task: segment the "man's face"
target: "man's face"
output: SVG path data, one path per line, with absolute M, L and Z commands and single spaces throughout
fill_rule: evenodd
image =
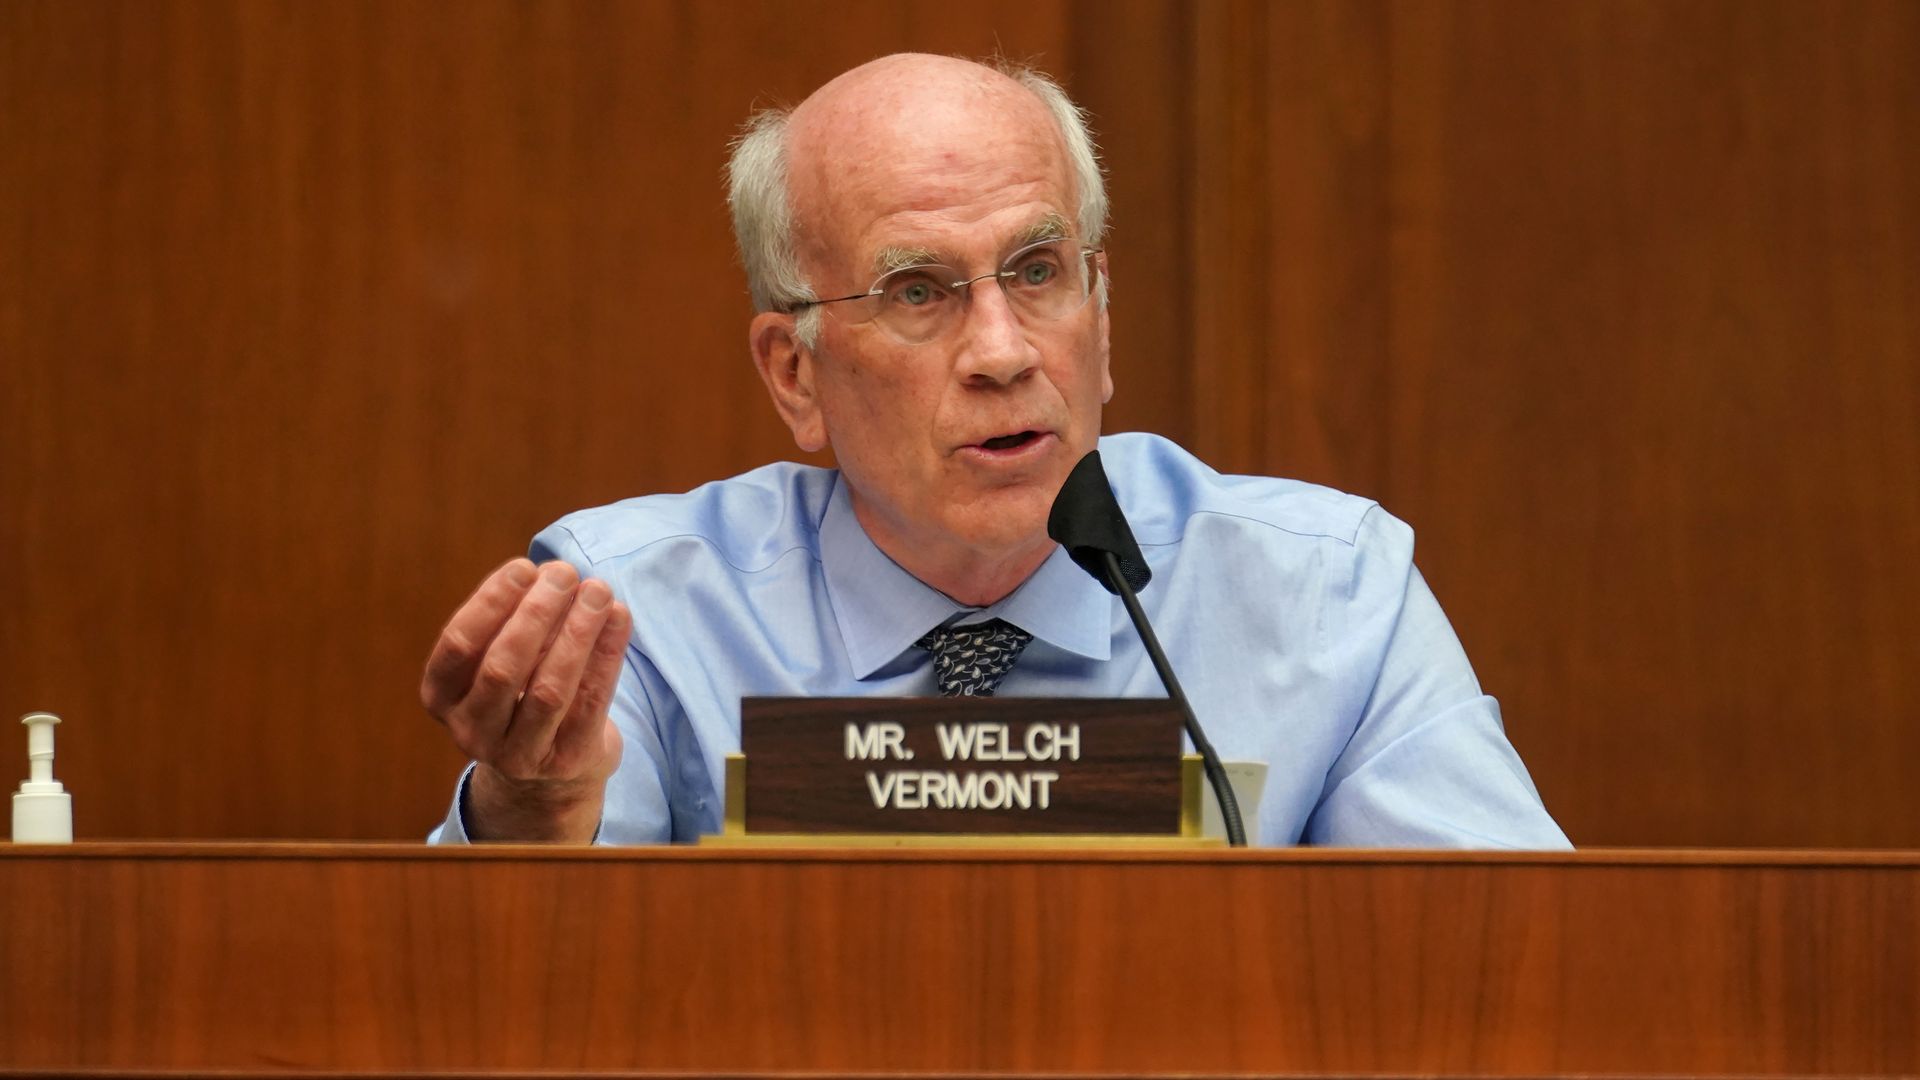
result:
M 870 536 L 896 559 L 1024 559 L 1050 548 L 1044 525 L 1053 499 L 1073 465 L 1096 444 L 1102 405 L 1110 395 L 1107 316 L 1097 298 L 1054 320 L 1022 319 L 992 279 L 976 282 L 963 314 L 944 335 L 919 345 L 900 342 L 877 321 L 855 324 L 829 309 L 808 365 L 815 415 L 789 419 L 801 444 L 829 443 L 852 490 L 856 512 Z M 828 161 L 795 163 L 795 201 L 813 242 L 801 253 L 818 296 L 841 296 L 865 291 L 883 267 L 886 253 L 922 252 L 970 277 L 992 272 L 1049 224 L 1075 220 L 1075 187 L 1056 127 L 1032 95 L 1015 86 L 1013 94 L 962 96 L 959 100 L 879 102 L 897 122 L 846 124 Z

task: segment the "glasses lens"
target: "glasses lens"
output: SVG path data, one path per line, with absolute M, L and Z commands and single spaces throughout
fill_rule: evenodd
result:
M 903 342 L 913 344 L 926 342 L 941 334 L 964 305 L 953 283 L 962 277 L 956 270 L 940 265 L 924 265 L 893 271 L 880 279 L 866 302 L 872 306 L 874 318 L 890 333 Z
M 1074 240 L 1063 239 L 1034 245 L 1017 252 L 1004 264 L 999 281 L 1011 305 L 1023 315 L 1043 319 L 1058 319 L 1078 309 L 1090 295 L 1089 254 L 1083 251 Z

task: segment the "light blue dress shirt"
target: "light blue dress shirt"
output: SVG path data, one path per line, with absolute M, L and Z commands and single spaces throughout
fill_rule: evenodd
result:
M 1412 561 L 1412 530 L 1370 501 L 1296 481 L 1219 474 L 1165 438 L 1129 433 L 1101 439 L 1102 461 L 1154 576 L 1140 597 L 1203 725 L 1223 759 L 1268 762 L 1258 833 L 1269 844 L 1555 848 L 1568 847 L 1504 734 L 1496 701 L 1483 693 L 1455 635 Z M 677 495 L 647 496 L 569 515 L 537 536 L 530 551 L 535 562 L 558 558 L 608 583 L 633 612 L 635 626 L 612 708 L 626 748 L 608 788 L 599 842 L 628 844 L 686 840 L 721 829 L 725 756 L 739 748 L 739 703 L 743 696 L 927 696 L 935 694 L 931 656 L 913 643 L 935 624 L 1005 618 L 1035 636 L 998 691 L 999 696 L 1162 697 L 1165 692 L 1120 602 L 1058 550 L 1015 592 L 986 609 L 962 606 L 908 574 L 872 544 L 853 514 L 846 486 L 836 471 L 783 462 Z M 464 842 L 458 789 L 448 818 L 431 840 Z

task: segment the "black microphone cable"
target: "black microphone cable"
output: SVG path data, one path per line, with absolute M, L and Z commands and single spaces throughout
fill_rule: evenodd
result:
M 1164 653 L 1137 598 L 1136 588 L 1150 580 L 1150 573 L 1108 483 L 1096 449 L 1075 465 L 1054 504 L 1048 523 L 1049 536 L 1065 546 L 1073 560 L 1121 599 L 1171 700 L 1181 712 L 1186 733 L 1202 760 L 1203 770 L 1220 806 L 1229 846 L 1246 847 L 1244 826 L 1237 800 L 1220 759 L 1205 734 Z
M 1217 753 L 1205 735 L 1150 625 L 1134 591 L 1122 575 L 1117 557 L 1111 552 L 1104 552 L 1108 575 L 1141 637 L 1150 658 L 1170 697 L 1181 711 L 1186 732 L 1202 759 L 1203 769 L 1219 801 L 1229 846 L 1246 847 L 1244 827 L 1237 799 Z

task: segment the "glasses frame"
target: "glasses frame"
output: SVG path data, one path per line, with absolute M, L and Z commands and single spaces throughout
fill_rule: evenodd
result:
M 1025 319 L 1019 307 L 1012 305 L 1012 295 L 1006 292 L 1005 281 L 1017 274 L 1016 263 L 1025 255 L 1040 248 L 1071 242 L 1072 237 L 1057 237 L 1028 244 L 1010 253 L 996 270 L 969 278 L 965 277 L 943 284 L 961 296 L 964 305 L 971 306 L 973 285 L 992 278 L 1002 290 L 1016 316 Z M 896 275 L 940 269 L 960 273 L 956 268 L 940 263 L 924 263 L 894 268 L 879 275 L 866 291 L 834 298 L 796 302 L 789 307 L 788 314 L 797 314 L 809 308 L 867 299 L 885 294 L 885 283 Z M 1061 318 L 1082 308 L 1099 287 L 1100 268 L 1095 257 L 1104 253 L 1104 248 L 1078 246 L 1079 257 L 1088 274 L 1087 285 L 1079 304 L 1057 316 L 1043 317 L 1049 321 Z M 945 335 L 939 334 L 917 341 L 903 338 L 891 328 L 881 323 L 887 333 L 906 344 L 926 344 Z M 876 309 L 873 314 L 855 324 L 878 321 L 882 310 Z

